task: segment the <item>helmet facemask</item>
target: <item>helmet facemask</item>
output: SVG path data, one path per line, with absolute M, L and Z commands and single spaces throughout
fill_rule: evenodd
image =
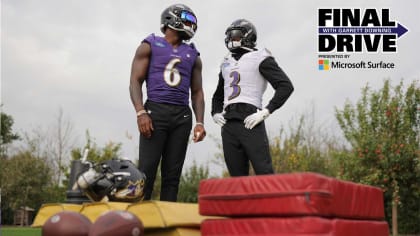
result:
M 193 13 L 186 11 L 181 11 L 180 15 L 182 27 L 184 32 L 186 33 L 188 38 L 186 39 L 189 39 L 193 37 L 197 29 L 197 20 Z
M 107 178 L 105 174 L 97 172 L 93 167 L 79 176 L 77 182 L 78 187 L 83 191 L 90 200 L 95 201 L 102 201 L 105 197 L 107 202 L 107 196 L 113 189 L 113 182 Z
M 242 47 L 243 32 L 239 29 L 233 29 L 231 30 L 226 32 L 226 38 L 225 40 L 227 48 L 232 51 L 238 48 Z
M 227 29 L 225 33 L 226 37 L 225 38 L 225 44 L 228 49 L 233 53 L 242 52 L 253 51 L 256 45 L 256 41 L 257 35 L 255 28 L 249 21 L 242 19 L 233 22 Z

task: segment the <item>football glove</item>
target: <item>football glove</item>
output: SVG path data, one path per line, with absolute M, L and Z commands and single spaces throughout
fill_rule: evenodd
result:
M 245 128 L 250 129 L 254 128 L 257 125 L 264 120 L 270 115 L 269 110 L 265 108 L 266 109 L 260 110 L 246 117 L 244 121 L 245 127 Z
M 226 122 L 226 121 L 223 115 L 224 115 L 224 112 L 220 113 L 215 113 L 213 116 L 213 118 L 214 122 L 222 127 L 223 127 L 223 126 Z

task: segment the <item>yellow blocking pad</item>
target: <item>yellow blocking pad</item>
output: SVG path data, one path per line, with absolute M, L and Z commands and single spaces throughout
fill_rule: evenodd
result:
M 146 229 L 151 228 L 156 228 L 179 227 L 179 226 L 186 227 L 200 227 L 201 222 L 205 219 L 211 218 L 210 217 L 200 216 L 198 209 L 198 204 L 188 203 L 165 202 L 163 201 L 145 201 L 140 203 L 130 205 L 127 209 L 128 211 L 133 213 L 141 219 Z
M 127 208 L 130 204 L 131 203 L 117 202 L 108 202 L 104 203 L 100 202 L 94 202 L 92 203 L 84 203 L 82 208 L 80 211 L 80 213 L 86 216 L 91 222 L 95 222 L 98 217 L 102 214 L 110 210 L 127 210 Z
M 171 228 L 157 229 L 146 230 L 144 235 L 147 236 L 201 236 L 201 233 L 199 228 L 188 228 L 179 227 L 175 228 Z
M 49 203 L 47 204 L 43 204 L 37 214 L 32 225 L 32 227 L 37 227 L 41 226 L 53 215 L 54 215 L 59 212 L 64 211 L 69 211 L 80 212 L 83 206 L 78 204 L 69 204 L 53 203 Z
M 43 204 L 36 216 L 32 227 L 40 227 L 53 215 L 61 211 L 69 210 L 79 212 L 88 217 L 93 223 L 102 214 L 109 210 L 126 210 L 131 212 L 141 219 L 146 230 L 151 229 L 163 229 L 167 228 L 168 235 L 194 235 L 195 230 L 199 230 L 200 225 L 203 220 L 213 218 L 222 218 L 218 217 L 201 216 L 198 212 L 198 204 L 192 203 L 184 203 L 157 201 L 144 201 L 139 203 L 108 202 L 106 203 L 99 202 L 91 203 L 85 203 L 81 205 L 75 204 Z M 184 232 L 188 232 L 188 234 L 181 234 Z M 156 231 L 151 231 L 152 233 Z

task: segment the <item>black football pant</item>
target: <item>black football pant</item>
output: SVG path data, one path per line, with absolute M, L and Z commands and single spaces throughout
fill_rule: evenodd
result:
M 250 162 L 254 170 L 257 175 L 270 174 L 274 174 L 271 157 L 269 150 L 269 145 L 264 122 L 262 122 L 250 130 L 245 128 L 243 121 L 239 120 L 228 120 L 222 128 L 222 141 L 225 161 L 230 175 L 233 176 L 245 176 L 249 175 L 249 164 Z
M 178 188 L 184 162 L 189 138 L 192 126 L 192 114 L 191 109 L 187 106 L 183 106 L 164 104 L 147 101 L 145 107 L 152 119 L 154 129 L 151 138 L 146 138 L 140 134 L 139 165 L 139 170 L 145 173 L 146 177 L 145 192 L 144 200 L 150 200 L 152 193 L 159 162 L 161 161 L 161 175 L 162 179 L 160 197 L 160 201 L 177 201 Z

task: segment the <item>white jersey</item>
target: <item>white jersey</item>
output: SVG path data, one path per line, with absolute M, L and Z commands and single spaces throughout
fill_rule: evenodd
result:
M 221 70 L 224 80 L 224 108 L 229 105 L 235 103 L 244 103 L 251 104 L 261 109 L 262 107 L 262 98 L 267 86 L 267 80 L 259 73 L 259 66 L 262 61 L 272 54 L 266 49 L 256 51 L 253 51 L 245 54 L 237 61 L 233 58 L 231 54 L 227 55 L 224 59 L 221 66 Z

